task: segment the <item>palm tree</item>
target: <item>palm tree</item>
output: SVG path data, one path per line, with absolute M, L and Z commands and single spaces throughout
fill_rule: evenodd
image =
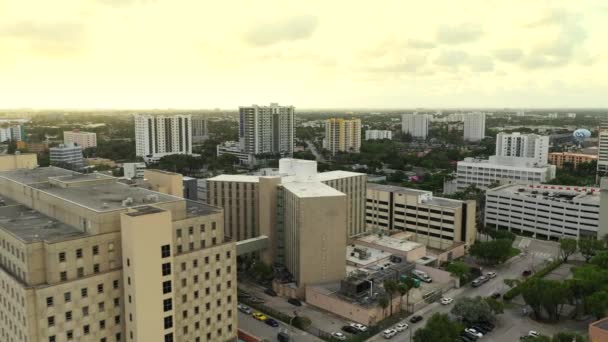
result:
M 406 299 L 406 306 L 409 310 L 409 293 L 412 288 L 414 288 L 415 284 L 415 280 L 413 278 L 409 277 L 408 277 L 404 279 L 403 283 L 407 286 Z
M 410 289 L 405 283 L 399 283 L 397 287 L 397 290 L 400 294 L 400 312 L 402 309 L 402 300 L 404 295 L 408 294 L 408 293 Z
M 384 295 L 380 297 L 379 296 L 378 301 L 379 305 L 382 307 L 383 311 L 382 310 L 383 315 L 383 319 L 386 316 L 385 313 L 386 306 L 387 308 L 389 304 L 389 300 L 387 296 L 385 295 Z
M 384 289 L 388 295 L 390 302 L 390 314 L 392 317 L 392 307 L 393 309 L 392 301 L 394 294 L 397 290 L 397 285 L 396 281 L 392 280 L 385 280 L 383 284 Z

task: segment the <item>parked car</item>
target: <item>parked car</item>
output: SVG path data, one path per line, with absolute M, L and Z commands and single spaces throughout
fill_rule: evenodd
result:
M 473 336 L 463 331 L 460 336 L 460 338 L 466 342 L 475 342 L 478 338 L 477 336 Z
M 491 294 L 491 298 L 496 299 L 497 299 L 501 298 L 501 294 L 497 292 L 495 292 Z
M 489 272 L 485 275 L 490 279 L 494 278 L 498 275 L 494 272 Z
M 478 338 L 482 338 L 483 336 L 484 335 L 480 332 L 479 332 L 473 328 L 467 328 L 466 327 L 465 332 L 470 335 L 475 336 Z
M 299 306 L 298 307 L 302 305 L 301 301 L 295 298 L 290 298 L 286 301 L 289 303 L 295 306 Z
M 359 334 L 361 332 L 356 328 L 352 326 L 348 325 L 342 327 L 342 331 L 355 335 Z
M 393 329 L 385 329 L 382 334 L 385 339 L 389 339 L 396 335 L 397 331 Z
M 532 273 L 532 271 L 530 270 L 525 270 L 522 272 L 522 276 L 527 277 L 531 275 Z
M 423 317 L 419 315 L 415 315 L 410 318 L 410 322 L 412 323 L 416 323 L 421 321 L 422 319 L 423 321 Z
M 238 310 L 246 314 L 251 314 L 251 309 L 248 307 L 242 304 L 238 303 L 237 306 Z
M 268 325 L 272 327 L 278 327 L 279 325 L 278 321 L 275 320 L 271 318 L 267 318 L 264 322 Z
M 340 332 L 333 332 L 331 335 L 332 339 L 342 341 L 346 340 L 346 335 Z
M 480 322 L 475 323 L 480 326 L 484 327 L 489 330 L 492 331 L 495 327 L 496 326 L 492 323 L 488 322 L 483 322 L 484 321 Z
M 541 335 L 537 332 L 532 330 L 530 332 L 529 330 L 528 336 L 534 337 L 538 337 Z
M 264 293 L 270 296 L 276 297 L 277 295 L 277 294 L 273 289 L 269 288 L 268 287 L 265 291 L 264 289 Z
M 481 333 L 485 335 L 486 334 L 490 332 L 490 330 L 480 325 L 476 325 L 478 324 L 472 326 L 470 327 Z
M 364 325 L 357 323 L 350 323 L 349 325 L 354 328 L 361 332 L 363 332 L 367 331 L 367 327 Z
M 471 282 L 471 286 L 474 287 L 478 287 L 482 285 L 483 283 L 483 281 L 479 278 L 476 279 Z
M 279 332 L 277 335 L 277 340 L 280 342 L 288 342 L 290 341 L 290 337 L 288 333 L 284 332 Z
M 449 297 L 443 297 L 442 299 L 441 297 L 440 303 L 443 305 L 448 305 L 452 303 L 453 301 L 453 299 Z
M 413 276 L 427 283 L 431 283 L 432 282 L 432 278 L 425 272 L 420 270 L 413 270 L 412 273 Z
M 262 321 L 264 321 L 268 319 L 268 317 L 263 314 L 259 312 L 256 312 L 251 315 L 256 319 Z
M 397 324 L 394 328 L 397 332 L 405 331 L 406 330 L 409 328 L 409 325 L 405 323 L 399 323 L 401 324 Z

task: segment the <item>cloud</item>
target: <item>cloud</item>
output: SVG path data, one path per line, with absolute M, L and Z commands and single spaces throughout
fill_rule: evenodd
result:
M 152 4 L 157 2 L 157 0 L 95 0 L 99 3 L 106 6 L 113 7 L 126 7 L 136 5 L 145 5 Z
M 311 37 L 317 28 L 318 24 L 318 17 L 311 15 L 301 15 L 283 19 L 272 22 L 259 23 L 254 27 L 250 28 L 245 34 L 243 38 L 248 45 L 255 46 L 267 46 L 287 41 L 295 41 L 307 39 Z
M 409 39 L 407 43 L 409 47 L 417 49 L 433 49 L 435 46 L 434 42 L 417 39 Z
M 462 50 L 442 50 L 439 55 L 434 61 L 435 65 L 446 66 L 459 66 L 465 64 L 469 58 L 469 54 Z
M 438 42 L 444 44 L 460 44 L 474 42 L 480 39 L 484 32 L 481 26 L 476 24 L 470 23 L 461 23 L 463 24 L 451 25 L 441 25 L 437 31 L 436 37 Z
M 21 21 L 0 26 L 0 39 L 9 40 L 25 43 L 32 50 L 40 53 L 53 55 L 60 54 L 71 54 L 83 48 L 85 41 L 85 28 L 82 23 L 69 21 L 61 22 L 48 22 Z
M 522 59 L 524 53 L 521 49 L 517 48 L 504 48 L 502 49 L 498 49 L 493 51 L 493 55 L 499 60 L 505 62 L 516 62 Z
M 468 65 L 471 69 L 472 71 L 479 72 L 489 72 L 494 70 L 494 63 L 492 59 L 488 56 L 484 56 L 480 55 L 481 56 L 472 56 L 468 58 Z

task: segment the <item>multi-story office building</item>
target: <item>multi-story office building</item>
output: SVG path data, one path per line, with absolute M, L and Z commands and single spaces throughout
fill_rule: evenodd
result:
M 279 154 L 285 156 L 293 155 L 295 130 L 294 129 L 294 113 L 295 111 L 293 106 L 280 106 L 276 103 L 272 103 L 268 106 L 261 106 L 255 105 L 239 108 L 240 121 L 239 130 L 239 140 L 242 151 L 251 154 Z
M 84 149 L 94 147 L 98 146 L 97 145 L 96 133 L 90 132 L 82 132 L 78 130 L 71 131 L 64 131 L 64 143 L 67 144 L 72 143 L 80 146 Z
M 164 156 L 174 154 L 192 154 L 192 127 L 190 115 L 165 115 L 138 114 L 134 115 L 135 125 L 136 156 L 144 158 L 147 161 L 157 161 Z
M 598 135 L 598 149 L 597 170 L 599 176 L 604 176 L 608 175 L 608 122 L 604 122 L 600 127 Z
M 369 183 L 367 187 L 366 220 L 368 231 L 399 229 L 413 234 L 416 242 L 424 244 L 429 247 L 443 250 L 451 248 L 454 244 L 463 243 L 468 247 L 475 243 L 476 233 L 476 201 L 462 201 L 443 198 L 433 196 L 432 192 L 387 185 Z
M 0 340 L 8 342 L 113 341 L 161 342 L 174 341 L 235 341 L 237 333 L 235 243 L 224 240 L 222 209 L 118 182 L 116 178 L 97 174 L 80 174 L 54 167 L 0 171 L 0 193 L 5 203 L 0 209 L 0 314 Z
M 66 143 L 49 149 L 50 153 L 50 165 L 58 166 L 75 170 L 84 167 L 83 150 L 82 146 L 76 145 L 73 143 Z
M 138 179 L 144 178 L 144 172 L 146 168 L 146 164 L 142 162 L 137 162 L 133 163 L 123 163 L 122 165 L 125 179 L 126 178 L 131 179 L 136 178 L 140 178 Z
M 4 127 L 0 127 L 0 142 L 13 141 L 21 141 L 25 140 L 25 136 L 24 127 L 21 125 L 8 125 Z
M 482 140 L 485 136 L 485 127 L 486 117 L 485 113 L 471 113 L 464 116 L 464 140 L 473 142 Z
M 432 117 L 430 115 L 424 114 L 415 113 L 413 114 L 402 114 L 402 132 L 406 134 L 410 134 L 413 138 L 422 139 L 426 139 L 428 135 L 429 123 Z
M 353 119 L 349 120 L 338 118 L 332 118 L 327 120 L 326 119 L 325 132 L 325 138 L 323 141 L 323 147 L 328 150 L 333 154 L 341 152 L 359 153 L 361 144 L 361 119 Z
M 277 263 L 285 265 L 294 277 L 298 287 L 297 295 L 303 295 L 304 286 L 316 283 L 338 281 L 345 276 L 346 241 L 349 235 L 357 235 L 365 232 L 364 211 L 366 180 L 365 174 L 340 171 L 317 173 L 315 161 L 300 160 L 284 158 L 280 160 L 278 176 L 221 175 L 207 180 L 207 202 L 224 208 L 226 228 L 226 234 L 239 241 L 264 236 L 269 237 L 270 245 L 261 255 L 262 260 L 269 264 Z
M 471 158 L 465 158 L 465 160 L 458 162 L 455 182 L 458 190 L 462 190 L 474 184 L 477 188 L 484 190 L 494 184 L 539 184 L 547 182 L 555 178 L 556 174 L 556 169 L 555 165 L 548 165 L 541 167 L 515 166 L 500 164 L 492 160 L 483 160 Z
M 485 225 L 499 229 L 508 230 L 518 234 L 528 235 L 537 238 L 557 240 L 566 237 L 580 238 L 585 237 L 597 238 L 600 212 L 600 193 L 598 188 L 584 188 L 571 186 L 543 185 L 532 186 L 514 184 L 497 187 L 486 192 L 485 217 Z
M 208 134 L 208 121 L 204 117 L 196 116 L 192 116 L 192 139 L 193 143 L 199 143 L 204 141 L 208 139 L 209 135 Z
M 366 131 L 365 132 L 365 139 L 368 140 L 381 140 L 383 139 L 392 140 L 392 131 L 388 130 L 368 130 Z
M 496 140 L 496 151 L 495 156 L 496 160 L 505 165 L 517 165 L 542 166 L 547 165 L 548 161 L 549 137 L 532 134 L 522 134 L 516 132 L 512 133 L 498 133 Z
M 233 141 L 226 141 L 216 146 L 216 154 L 218 158 L 224 155 L 232 155 L 236 157 L 238 161 L 238 165 L 243 166 L 253 166 L 256 162 L 256 158 L 254 154 L 248 153 L 243 151 L 240 146 L 239 142 Z
M 564 168 L 565 164 L 570 164 L 574 169 L 578 168 L 578 165 L 582 163 L 589 163 L 595 161 L 598 159 L 597 155 L 592 155 L 579 153 L 559 152 L 553 152 L 549 154 L 549 163 L 555 165 L 557 169 Z
M 600 217 L 599 226 L 598 237 L 603 239 L 606 236 L 608 236 L 608 210 L 605 209 L 608 208 L 608 178 L 605 177 L 600 179 L 600 208 L 604 208 L 604 210 L 600 210 Z

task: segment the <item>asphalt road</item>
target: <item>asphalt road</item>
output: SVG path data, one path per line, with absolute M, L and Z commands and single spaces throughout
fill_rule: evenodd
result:
M 238 322 L 239 328 L 260 338 L 266 339 L 269 341 L 277 341 L 277 335 L 279 331 L 287 331 L 295 342 L 316 341 L 323 341 L 316 337 L 293 327 L 289 327 L 287 324 L 277 320 L 279 323 L 279 327 L 272 327 L 262 322 L 255 319 L 250 315 L 245 314 L 239 311 L 238 316 Z

